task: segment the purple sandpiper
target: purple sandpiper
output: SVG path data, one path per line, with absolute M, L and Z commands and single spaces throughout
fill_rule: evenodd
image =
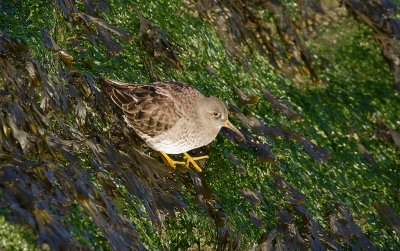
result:
M 242 134 L 228 119 L 228 111 L 224 103 L 219 99 L 215 97 L 206 97 L 194 87 L 185 83 L 175 82 L 157 82 L 146 84 L 129 84 L 100 77 L 99 82 L 105 87 L 106 91 L 113 101 L 123 112 L 126 123 L 153 149 L 159 151 L 168 165 L 174 168 L 178 165 L 184 165 L 188 168 L 191 163 L 197 171 L 201 172 L 202 170 L 195 161 L 207 158 L 209 156 L 192 157 L 186 152 L 191 150 L 208 144 L 214 140 L 222 127 L 227 127 L 236 133 L 240 138 L 245 139 Z M 167 154 L 182 154 L 185 156 L 186 161 L 176 161 L 170 158 Z

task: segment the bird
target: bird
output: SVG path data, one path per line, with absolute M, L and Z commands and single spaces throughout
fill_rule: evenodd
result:
M 145 142 L 150 148 L 160 152 L 166 164 L 175 169 L 176 165 L 183 165 L 189 168 L 190 164 L 199 172 L 203 171 L 195 161 L 209 158 L 208 156 L 192 157 L 186 152 L 207 145 L 214 140 L 222 127 L 228 128 L 231 130 L 243 140 L 245 140 L 243 134 L 228 120 L 228 110 L 223 101 L 216 97 L 209 97 L 205 96 L 197 89 L 193 86 L 185 83 L 173 81 L 155 82 L 144 84 L 136 84 L 126 83 L 101 77 L 97 79 L 103 87 L 110 98 L 123 112 L 123 116 L 125 121 Z M 177 161 L 172 159 L 168 154 L 183 154 L 186 161 Z

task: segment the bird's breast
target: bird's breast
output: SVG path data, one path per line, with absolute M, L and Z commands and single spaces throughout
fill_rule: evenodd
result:
M 146 142 L 149 146 L 158 151 L 162 151 L 168 154 L 178 154 L 192 150 L 208 144 L 212 142 L 216 137 L 219 131 L 219 128 L 213 129 L 197 123 L 188 123 L 184 121 L 179 121 L 176 125 L 167 131 L 159 135 L 153 137 L 149 137 L 143 136 L 142 137 Z

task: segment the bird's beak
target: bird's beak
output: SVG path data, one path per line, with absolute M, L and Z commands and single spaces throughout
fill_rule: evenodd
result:
M 231 123 L 229 120 L 226 120 L 224 124 L 224 127 L 228 128 L 234 132 L 243 140 L 245 140 L 245 138 L 243 134 L 232 124 Z

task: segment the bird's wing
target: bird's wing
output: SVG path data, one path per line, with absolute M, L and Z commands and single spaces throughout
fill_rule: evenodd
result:
M 176 110 L 176 102 L 173 98 L 165 89 L 164 83 L 158 83 L 146 85 L 138 85 L 126 84 L 112 80 L 105 79 L 101 79 L 101 81 L 106 88 L 107 93 L 111 98 L 123 111 L 125 115 L 125 120 L 136 130 L 144 134 L 151 136 L 155 136 L 169 129 L 181 118 L 181 114 L 177 108 Z

